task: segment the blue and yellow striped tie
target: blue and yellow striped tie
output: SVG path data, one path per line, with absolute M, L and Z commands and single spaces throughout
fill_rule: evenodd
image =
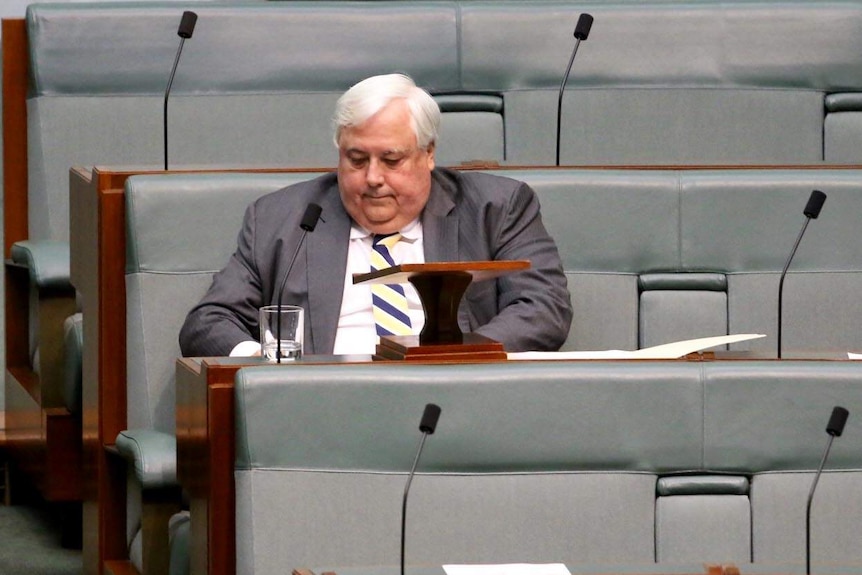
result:
M 412 335 L 407 301 L 403 287 L 398 284 L 372 284 L 372 291 L 373 313 L 376 325 L 377 335 Z M 371 270 L 375 271 L 396 265 L 395 264 L 390 251 L 401 238 L 399 233 L 387 235 L 375 235 L 373 239 L 373 249 L 371 253 Z

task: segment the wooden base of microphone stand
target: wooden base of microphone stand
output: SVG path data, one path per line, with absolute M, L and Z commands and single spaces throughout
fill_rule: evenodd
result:
M 493 278 L 530 267 L 530 261 L 513 261 L 455 262 L 417 264 L 404 264 L 368 274 L 358 274 L 354 276 L 354 283 L 382 283 L 391 284 L 409 282 L 414 285 L 422 303 L 425 316 L 425 325 L 419 336 L 381 336 L 374 359 L 389 361 L 499 361 L 508 359 L 502 344 L 490 338 L 473 333 L 463 334 L 458 324 L 457 315 L 461 300 L 470 282 Z
M 507 359 L 507 355 L 501 343 L 489 338 L 476 334 L 463 334 L 461 342 L 437 343 L 422 344 L 419 336 L 382 336 L 372 359 L 379 360 L 434 361 L 498 361 Z

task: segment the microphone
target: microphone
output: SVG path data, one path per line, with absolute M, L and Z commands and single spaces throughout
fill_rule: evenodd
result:
M 401 575 L 405 574 L 405 551 L 406 529 L 406 514 L 409 489 L 420 457 L 427 437 L 435 432 L 436 426 L 441 413 L 441 408 L 435 404 L 429 403 L 425 407 L 419 428 L 423 434 L 404 490 L 402 505 L 401 530 L 401 536 L 400 569 Z
M 557 113 L 556 148 L 556 166 L 560 166 L 560 145 L 561 123 L 561 113 L 563 94 L 580 42 L 587 40 L 593 22 L 593 18 L 590 14 L 582 13 L 579 18 L 574 31 L 574 36 L 576 40 L 566 71 L 559 90 Z
M 163 122 L 164 132 L 164 159 L 165 171 L 168 171 L 168 99 L 172 84 L 185 40 L 191 38 L 193 33 L 197 18 L 197 13 L 190 11 L 184 11 L 181 20 L 177 33 L 180 38 L 180 42 L 169 78 L 165 93 L 164 102 Z
M 306 208 L 300 223 L 300 227 L 303 231 L 292 258 L 280 284 L 277 297 L 276 345 L 276 362 L 281 364 L 282 354 L 281 345 L 282 341 L 281 334 L 281 323 L 282 299 L 287 279 L 291 271 L 303 242 L 307 234 L 314 231 L 322 210 L 321 206 L 315 203 L 310 203 Z
M 779 360 L 782 356 L 782 317 L 783 295 L 783 287 L 786 274 L 797 249 L 811 219 L 817 219 L 824 203 L 826 199 L 826 195 L 822 191 L 814 190 L 811 194 L 803 212 L 806 218 L 790 254 L 785 264 L 780 277 L 778 292 L 778 311 L 777 354 Z
M 835 437 L 841 436 L 849 414 L 848 410 L 840 406 L 835 406 L 830 417 L 826 430 L 829 435 L 828 441 L 820 463 L 813 481 L 808 495 L 806 511 L 806 574 L 810 575 L 810 523 L 811 507 L 814 494 L 818 481 L 831 448 L 832 443 Z M 822 206 L 822 199 L 819 204 Z M 819 212 L 819 205 L 817 209 Z

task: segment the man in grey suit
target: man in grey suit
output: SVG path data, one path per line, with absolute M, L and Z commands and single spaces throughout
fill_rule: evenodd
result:
M 258 308 L 277 302 L 279 285 L 285 280 L 282 302 L 305 308 L 304 354 L 373 353 L 377 338 L 370 286 L 352 284 L 352 273 L 368 273 L 371 254 L 380 236 L 399 234 L 390 254 L 395 264 L 451 261 L 530 260 L 530 269 L 469 285 L 458 311 L 461 331 L 477 333 L 501 342 L 507 351 L 556 350 L 565 342 L 573 315 L 557 246 L 544 228 L 535 192 L 523 182 L 476 172 L 461 172 L 435 167 L 435 147 L 441 111 L 432 97 L 404 75 L 392 74 L 365 79 L 340 97 L 334 117 L 335 141 L 339 151 L 338 171 L 265 195 L 247 208 L 236 251 L 197 306 L 191 310 L 179 335 L 184 356 L 258 355 Z M 310 202 L 322 206 L 321 220 L 313 233 L 308 234 L 288 278 L 283 277 L 303 235 L 299 223 Z M 418 335 L 424 321 L 420 300 L 410 284 L 404 284 L 409 330 Z

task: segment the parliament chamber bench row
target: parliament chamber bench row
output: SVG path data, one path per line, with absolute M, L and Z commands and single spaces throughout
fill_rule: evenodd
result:
M 862 23 L 862 4 L 857 0 L 817 4 L 776 1 L 764 3 L 607 3 L 468 1 L 195 3 L 200 23 L 184 49 L 168 119 L 163 116 L 165 81 L 177 47 L 176 29 L 183 6 L 175 2 L 31 5 L 24 20 L 7 20 L 4 25 L 4 209 L 7 258 L 19 240 L 69 242 L 68 168 L 77 165 L 163 165 L 163 121 L 171 120 L 171 166 L 208 165 L 306 167 L 334 164 L 329 117 L 338 94 L 366 75 L 403 70 L 436 95 L 445 113 L 437 159 L 446 166 L 474 160 L 521 166 L 554 164 L 557 95 L 578 14 L 587 11 L 596 17 L 595 29 L 581 51 L 562 107 L 561 162 L 567 165 L 799 165 L 859 162 L 862 139 L 862 64 L 854 43 Z M 28 324 L 26 312 L 12 311 L 9 362 L 15 368 L 30 366 L 36 345 L 19 326 Z M 38 284 L 43 291 L 67 296 L 53 317 L 75 309 L 70 284 Z M 48 340 L 39 371 L 49 377 L 58 346 Z M 9 285 L 10 297 L 27 298 L 30 286 Z M 66 253 L 56 245 L 55 259 L 42 265 L 61 264 Z M 47 393 L 48 405 L 61 406 L 59 398 Z M 26 282 L 26 270 L 11 275 Z
M 477 160 L 515 166 L 541 166 L 555 163 L 558 91 L 574 41 L 571 33 L 582 11 L 595 16 L 593 31 L 581 47 L 561 106 L 560 161 L 569 165 L 831 165 L 860 162 L 862 146 L 862 65 L 856 43 L 862 24 L 862 1 L 844 0 L 825 4 L 775 0 L 766 2 L 616 3 L 397 0 L 380 2 L 156 2 L 33 4 L 24 18 L 3 21 L 4 226 L 6 266 L 6 404 L 12 407 L 13 446 L 17 428 L 41 425 L 35 447 L 12 451 L 17 465 L 39 462 L 34 473 L 43 495 L 54 502 L 81 499 L 81 478 L 68 471 L 70 459 L 51 456 L 75 448 L 64 439 L 78 434 L 63 395 L 63 320 L 80 308 L 68 276 L 69 206 L 67 173 L 71 165 L 326 167 L 335 163 L 329 120 L 335 100 L 349 86 L 368 75 L 398 71 L 408 73 L 437 97 L 444 115 L 437 157 L 442 166 Z M 167 116 L 163 93 L 178 46 L 177 27 L 183 10 L 191 7 L 200 15 L 193 37 L 185 41 Z M 575 345 L 639 345 L 637 333 L 632 306 L 626 308 L 626 333 L 576 332 Z M 769 310 L 756 305 L 735 315 L 761 324 Z M 615 285 L 631 298 L 630 274 Z M 645 286 L 668 286 L 662 277 L 651 277 Z M 169 125 L 170 155 L 162 141 Z M 13 253 L 14 243 L 31 242 Z
M 8 142 L 23 162 L 8 166 L 12 193 L 30 196 L 29 235 L 36 239 L 68 240 L 67 169 L 76 165 L 163 165 L 163 122 L 170 124 L 170 165 L 328 166 L 335 162 L 330 120 L 336 98 L 354 83 L 374 73 L 405 72 L 438 98 L 444 113 L 437 159 L 446 166 L 472 161 L 544 166 L 555 164 L 558 92 L 574 42 L 572 31 L 582 11 L 595 16 L 593 32 L 581 48 L 562 104 L 560 162 L 564 165 L 790 165 L 862 163 L 862 62 L 855 43 L 862 26 L 862 1 L 819 3 L 784 2 L 612 3 L 398 0 L 381 2 L 217 2 L 193 4 L 199 16 L 194 35 L 184 44 L 167 119 L 163 107 L 167 76 L 178 47 L 177 28 L 184 5 L 176 2 L 31 5 L 24 20 L 8 20 L 4 40 Z
M 855 44 L 862 24 L 862 4 L 857 0 L 824 3 L 607 3 L 397 0 L 381 2 L 48 3 L 30 6 L 25 20 L 6 20 L 3 26 L 4 225 L 6 265 L 6 398 L 10 451 L 17 465 L 39 462 L 34 472 L 43 495 L 52 501 L 97 500 L 98 486 L 117 484 L 100 462 L 98 478 L 80 478 L 81 458 L 92 462 L 126 425 L 126 386 L 119 397 L 111 391 L 126 380 L 126 327 L 112 322 L 126 306 L 122 259 L 125 241 L 90 245 L 92 260 L 78 257 L 76 282 L 68 282 L 70 225 L 68 170 L 71 165 L 162 165 L 164 120 L 170 125 L 170 166 L 331 166 L 336 160 L 328 121 L 337 96 L 357 80 L 375 73 L 405 71 L 436 96 L 444 113 L 437 160 L 446 166 L 474 160 L 536 167 L 554 163 L 557 95 L 579 13 L 590 12 L 597 19 L 588 41 L 581 46 L 563 102 L 560 155 L 563 165 L 821 165 L 832 170 L 778 172 L 771 190 L 782 205 L 766 202 L 757 210 L 720 203 L 725 211 L 684 213 L 688 200 L 672 206 L 677 175 L 639 173 L 644 188 L 669 193 L 629 205 L 625 171 L 602 170 L 578 188 L 598 192 L 578 199 L 610 211 L 602 230 L 563 199 L 564 211 L 545 198 L 548 227 L 573 247 L 563 252 L 579 320 L 565 349 L 633 347 L 709 333 L 760 331 L 771 336 L 750 345 L 756 351 L 772 350 L 776 317 L 772 302 L 780 262 L 790 244 L 805 195 L 824 180 L 833 180 L 824 214 L 805 238 L 787 289 L 786 349 L 844 349 L 858 346 L 855 285 L 858 269 L 851 256 L 855 172 L 835 165 L 860 162 L 862 67 Z M 118 299 L 101 301 L 90 291 L 89 318 L 91 354 L 107 364 L 88 368 L 82 409 L 76 376 L 70 379 L 72 394 L 64 394 L 63 338 L 80 345 L 74 319 L 63 332 L 63 319 L 78 308 L 76 289 L 98 282 Z M 163 115 L 163 92 L 178 41 L 176 30 L 183 8 L 200 14 L 194 36 L 185 43 L 167 119 Z M 173 325 L 154 333 L 166 343 L 151 363 L 163 371 L 151 373 L 147 348 L 129 364 L 130 379 L 172 381 L 162 358 L 174 353 Z M 125 525 L 101 505 L 86 516 L 120 535 L 86 557 L 127 556 Z M 189 301 L 223 259 L 194 275 Z M 81 223 L 88 234 L 108 234 L 90 210 Z M 172 398 L 158 393 L 152 409 L 168 414 Z M 747 195 L 747 182 L 737 187 L 718 185 L 721 194 Z M 122 219 L 123 205 L 112 199 L 104 216 Z M 81 421 L 85 439 L 100 448 L 78 453 Z M 40 295 L 38 320 L 28 314 L 31 295 Z M 727 217 L 740 225 L 727 236 L 722 221 Z M 221 250 L 233 241 L 233 231 L 221 234 Z M 238 228 L 239 211 L 220 230 Z M 122 195 L 122 182 L 109 185 Z
M 858 250 L 847 249 L 858 241 L 858 213 L 862 197 L 862 173 L 854 169 L 738 170 L 500 169 L 493 172 L 527 181 L 538 193 L 546 225 L 558 243 L 576 315 L 565 350 L 633 349 L 680 339 L 745 332 L 769 337 L 733 345 L 732 351 L 776 358 L 777 290 L 780 272 L 804 219 L 802 210 L 813 187 L 829 196 L 819 219 L 809 228 L 785 283 L 784 357 L 834 357 L 862 347 L 858 327 L 862 314 L 858 296 L 862 283 Z M 193 545 L 192 554 L 203 553 L 198 572 L 232 572 L 232 539 L 231 424 L 233 373 L 222 375 L 197 396 L 197 408 L 174 409 L 189 386 L 176 387 L 174 359 L 180 355 L 177 338 L 181 322 L 233 251 L 244 209 L 255 197 L 320 174 L 308 172 L 257 173 L 235 172 L 131 174 L 99 169 L 71 171 L 72 280 L 80 293 L 84 316 L 83 395 L 84 450 L 98 471 L 90 479 L 92 515 L 85 513 L 85 531 L 95 536 L 100 562 L 126 558 L 131 543 L 137 567 L 145 573 L 146 541 L 136 540 L 140 509 L 126 514 L 126 464 L 114 451 L 140 457 L 133 466 L 145 493 L 177 488 L 174 435 L 191 437 L 198 463 L 187 469 L 182 487 L 191 493 L 193 526 L 202 521 L 191 537 L 206 537 L 209 543 Z M 766 363 L 757 366 L 778 381 L 788 381 L 800 370 L 810 369 L 832 382 L 834 368 L 850 376 L 860 369 L 854 362 Z M 862 391 L 843 376 L 837 379 L 853 400 L 862 396 Z M 650 364 L 639 364 L 617 378 L 635 381 Z M 571 382 L 590 363 L 565 363 Z M 185 423 L 191 412 L 207 440 Z M 510 363 L 493 369 L 525 369 Z M 376 365 L 380 378 L 390 368 Z M 452 366 L 452 377 L 460 377 L 460 367 Z M 148 451 L 147 441 L 155 441 L 156 451 Z M 696 470 L 725 473 L 707 466 Z
M 582 11 L 596 17 L 591 35 L 582 45 L 562 103 L 560 161 L 564 165 L 834 164 L 862 162 L 862 67 L 855 41 L 862 26 L 862 1 L 844 0 L 824 4 L 792 2 L 612 3 L 398 0 L 382 2 L 218 2 L 193 4 L 199 18 L 193 37 L 185 43 L 173 88 L 169 113 L 170 165 L 328 166 L 335 162 L 330 120 L 336 98 L 354 83 L 374 73 L 405 72 L 438 98 L 444 113 L 437 158 L 446 165 L 469 161 L 492 161 L 514 165 L 554 165 L 558 92 L 574 42 L 572 31 Z M 163 128 L 165 83 L 178 46 L 176 31 L 184 5 L 173 2 L 31 5 L 20 27 L 28 49 L 17 53 L 22 95 L 22 115 L 8 118 L 28 135 L 27 165 L 13 167 L 28 170 L 31 202 L 40 212 L 31 214 L 31 234 L 39 238 L 67 239 L 66 169 L 74 165 L 162 165 L 164 157 Z
M 298 568 L 373 573 L 378 566 L 396 567 L 399 557 L 401 506 L 405 482 L 421 436 L 418 427 L 424 404 L 433 402 L 443 409 L 435 433 L 427 438 L 408 502 L 405 561 L 408 569 L 455 563 L 564 563 L 575 573 L 663 573 L 688 565 L 691 573 L 703 572 L 704 564 L 736 565 L 742 572 L 805 573 L 806 556 L 806 504 L 810 488 L 829 437 L 825 430 L 834 404 L 844 405 L 851 414 L 843 436 L 835 442 L 810 510 L 811 573 L 862 573 L 862 454 L 858 411 L 862 404 L 862 368 L 850 361 L 514 362 L 481 365 L 352 364 L 245 367 L 235 374 L 235 457 L 236 573 L 275 573 Z M 193 425 L 177 441 L 195 445 Z M 200 526 L 192 506 L 192 542 Z
M 333 165 L 336 159 L 329 122 L 335 100 L 349 86 L 370 74 L 405 71 L 438 98 L 444 113 L 437 158 L 443 166 L 475 161 L 538 166 L 554 164 L 558 91 L 573 44 L 572 30 L 581 11 L 595 15 L 595 28 L 580 52 L 563 104 L 560 158 L 563 165 L 796 165 L 862 162 L 862 64 L 854 43 L 862 26 L 862 1 L 846 0 L 825 5 L 794 2 L 665 4 L 475 1 L 451 1 L 195 3 L 200 18 L 193 37 L 186 41 L 167 119 L 163 107 L 166 80 L 178 41 L 175 31 L 184 5 L 174 2 L 31 5 L 24 20 L 7 20 L 3 37 L 6 81 L 4 150 L 17 161 L 6 163 L 6 192 L 24 213 L 7 214 L 7 248 L 20 239 L 68 241 L 67 170 L 74 165 L 163 165 L 163 122 L 170 124 L 170 166 L 209 165 L 303 167 Z

